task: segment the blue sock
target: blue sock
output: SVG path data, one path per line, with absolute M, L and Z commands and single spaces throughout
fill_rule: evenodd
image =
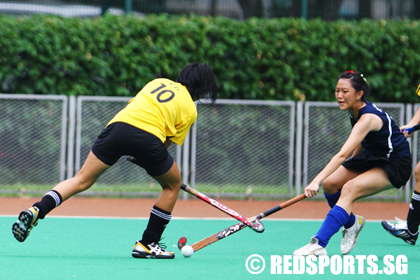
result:
M 325 198 L 326 198 L 328 203 L 331 208 L 335 207 L 334 206 L 337 202 L 341 194 L 341 190 L 336 193 L 329 195 L 324 193 Z
M 329 195 L 324 193 L 325 198 L 326 198 L 328 203 L 331 208 L 333 208 L 337 202 L 341 194 L 341 190 L 336 193 Z M 351 212 L 349 219 L 344 225 L 345 228 L 349 228 L 350 227 L 354 224 L 355 220 L 355 215 L 352 213 Z
M 339 206 L 335 205 L 329 212 L 321 227 L 315 236 L 319 241 L 319 245 L 326 247 L 330 239 L 348 220 L 349 216 L 345 210 Z
M 351 212 L 348 220 L 344 225 L 344 226 L 346 229 L 349 228 L 354 225 L 355 221 L 355 215 L 352 213 Z

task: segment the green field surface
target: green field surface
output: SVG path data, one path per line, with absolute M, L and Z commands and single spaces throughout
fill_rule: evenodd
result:
M 316 273 L 290 274 L 272 274 L 272 267 L 277 267 L 272 259 L 277 258 L 285 259 L 292 254 L 294 250 L 308 243 L 310 238 L 319 228 L 322 221 L 264 220 L 266 231 L 260 235 L 249 229 L 245 229 L 196 252 L 191 258 L 184 258 L 175 246 L 180 236 L 186 236 L 189 245 L 236 223 L 234 220 L 222 220 L 176 219 L 172 220 L 165 232 L 163 242 L 177 254 L 174 260 L 134 259 L 130 254 L 136 240 L 140 238 L 147 223 L 146 219 L 98 218 L 73 218 L 49 217 L 41 221 L 25 242 L 21 243 L 15 240 L 11 232 L 11 227 L 16 217 L 0 217 L 0 280 L 60 279 L 125 279 L 209 279 L 363 279 L 420 279 L 420 244 L 411 246 L 391 236 L 383 230 L 379 222 L 368 221 L 360 235 L 356 246 L 350 254 L 354 259 L 358 256 L 376 257 L 377 273 L 368 274 L 369 265 L 365 260 L 362 274 L 358 272 L 359 267 L 356 260 L 354 274 L 333 273 L 330 266 L 324 268 L 324 273 L 320 273 L 318 266 Z M 248 258 L 256 253 L 265 260 L 265 269 L 259 274 L 250 274 L 245 265 Z M 331 240 L 327 248 L 331 263 L 334 255 L 342 261 L 342 256 L 339 249 L 341 237 L 340 231 Z M 387 270 L 390 266 L 384 264 L 384 258 L 391 258 L 391 267 L 397 268 L 396 260 L 401 254 L 408 260 L 404 262 L 406 274 L 398 274 L 397 270 Z M 249 263 L 258 268 L 263 263 L 260 261 Z

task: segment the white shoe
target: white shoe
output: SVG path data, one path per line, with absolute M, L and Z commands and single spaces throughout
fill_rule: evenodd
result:
M 346 229 L 344 228 L 342 232 L 343 236 L 340 247 L 341 249 L 341 253 L 344 255 L 348 254 L 354 247 L 356 243 L 357 238 L 365 223 L 365 219 L 361 216 L 355 215 L 355 222 L 351 227 Z
M 417 238 L 418 240 L 419 231 L 415 232 L 414 234 L 409 231 L 406 221 L 402 220 L 397 217 L 395 217 L 396 221 L 396 224 L 392 224 L 386 221 L 382 221 L 382 225 L 386 231 L 387 231 L 392 235 L 398 238 L 402 239 L 406 242 L 411 245 L 415 245 Z
M 133 257 L 138 258 L 159 259 L 174 259 L 175 256 L 173 252 L 169 252 L 165 250 L 166 248 L 167 247 L 162 244 L 161 244 L 154 242 L 150 244 L 146 245 L 143 245 L 140 240 L 138 240 L 135 245 L 132 254 Z
M 310 243 L 295 251 L 294 250 L 293 256 L 303 256 L 314 255 L 316 256 L 327 255 L 327 253 L 326 248 L 319 245 L 319 240 L 313 236 L 310 241 Z

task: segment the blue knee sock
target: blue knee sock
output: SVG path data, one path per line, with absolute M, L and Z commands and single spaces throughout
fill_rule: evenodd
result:
M 329 212 L 321 227 L 315 236 L 319 241 L 319 245 L 326 247 L 331 237 L 349 220 L 349 216 L 345 210 L 339 206 L 335 205 Z
M 341 190 L 336 193 L 329 195 L 324 193 L 325 198 L 326 198 L 328 203 L 331 208 L 333 208 L 337 202 L 341 194 Z M 354 224 L 355 220 L 355 215 L 352 213 L 351 212 L 349 219 L 344 225 L 345 228 L 349 228 L 350 227 Z
M 349 228 L 354 225 L 355 221 L 355 215 L 352 213 L 351 212 L 348 220 L 344 225 L 344 226 L 346 229 Z
M 329 195 L 324 193 L 325 198 L 326 198 L 328 203 L 331 208 L 335 207 L 334 206 L 337 202 L 341 194 L 341 190 L 333 194 Z

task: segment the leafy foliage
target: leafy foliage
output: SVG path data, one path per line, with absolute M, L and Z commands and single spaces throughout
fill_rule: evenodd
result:
M 325 22 L 319 19 L 307 21 L 293 18 L 261 19 L 254 18 L 244 21 L 220 17 L 152 15 L 142 18 L 131 16 L 109 16 L 87 19 L 38 16 L 20 18 L 5 16 L 0 16 L 0 85 L 2 93 L 52 94 L 118 96 L 133 96 L 145 83 L 156 77 L 176 78 L 181 68 L 190 62 L 203 61 L 212 66 L 220 84 L 220 98 L 280 100 L 296 100 L 305 98 L 314 101 L 329 101 L 334 99 L 333 92 L 337 76 L 343 71 L 353 69 L 363 73 L 371 87 L 372 100 L 384 102 L 418 102 L 414 91 L 420 81 L 420 39 L 419 21 L 378 21 L 370 20 Z

